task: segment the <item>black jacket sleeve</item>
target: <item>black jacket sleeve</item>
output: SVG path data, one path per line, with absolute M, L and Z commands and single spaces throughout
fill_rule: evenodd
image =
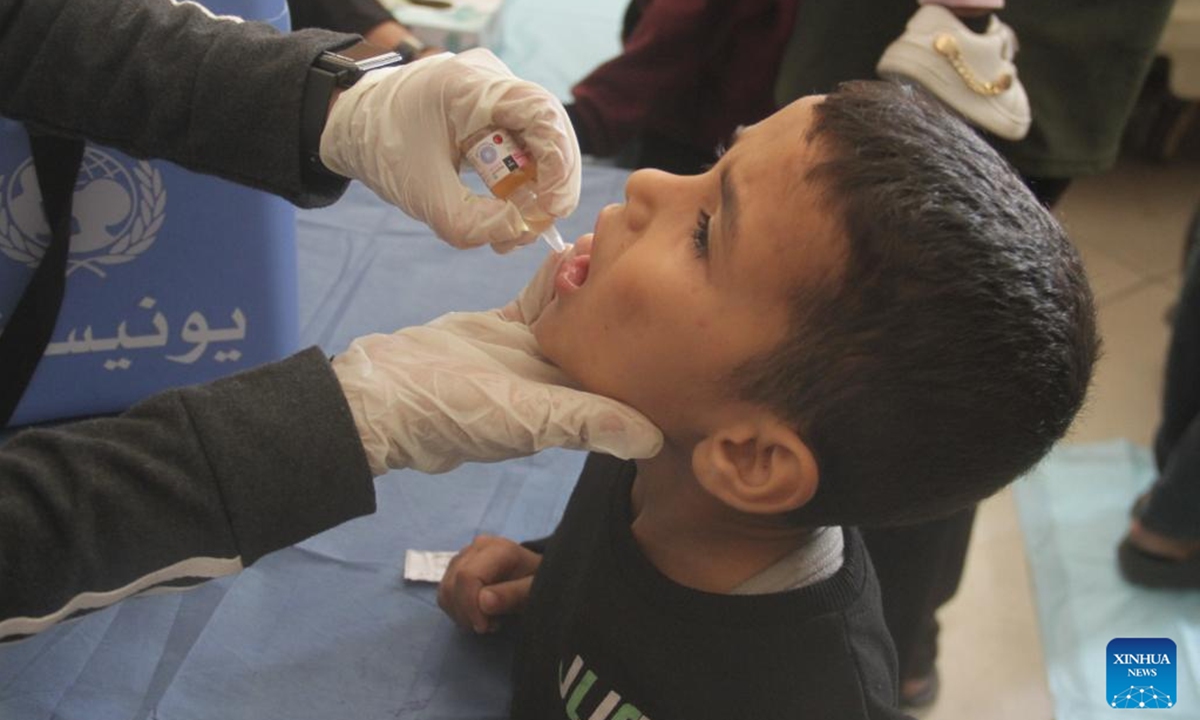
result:
M 154 586 L 189 584 L 236 571 L 264 555 L 375 509 L 372 477 L 348 406 L 328 360 L 314 347 L 285 360 L 208 384 L 166 392 L 141 402 L 120 416 L 23 431 L 0 447 L 0 640 L 37 633 L 64 618 L 104 606 Z
M 278 194 L 304 207 L 330 204 L 345 190 L 345 179 L 302 172 L 300 145 L 301 110 L 307 69 L 322 51 L 351 43 L 356 38 L 315 29 L 283 35 L 267 24 L 214 18 L 197 4 L 162 0 L 0 0 L 0 115 L 35 124 L 42 129 L 111 146 L 135 156 L 164 158 L 182 166 Z

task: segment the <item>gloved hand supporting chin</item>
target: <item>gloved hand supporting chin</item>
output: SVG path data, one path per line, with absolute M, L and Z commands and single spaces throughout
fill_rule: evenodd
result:
M 528 455 L 549 447 L 595 450 L 625 458 L 654 456 L 662 446 L 662 433 L 638 411 L 614 400 L 579 390 L 563 372 L 542 356 L 529 325 L 549 300 L 553 273 L 562 257 L 552 255 L 518 299 L 502 310 L 447 314 L 423 326 L 359 338 L 332 363 L 351 409 L 373 472 L 378 476 L 391 468 L 410 468 L 430 473 L 445 472 L 466 461 L 487 462 Z

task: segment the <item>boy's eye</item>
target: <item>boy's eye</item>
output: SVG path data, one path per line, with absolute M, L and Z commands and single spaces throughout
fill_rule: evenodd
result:
M 700 210 L 698 216 L 696 225 L 692 233 L 693 242 L 697 257 L 703 257 L 707 255 L 709 240 L 709 227 L 711 216 L 703 210 Z

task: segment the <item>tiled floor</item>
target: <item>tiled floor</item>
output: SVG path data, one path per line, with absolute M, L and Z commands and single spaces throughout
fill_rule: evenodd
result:
M 1068 437 L 1068 442 L 1087 442 L 1121 436 L 1148 445 L 1156 424 L 1168 328 L 1164 319 L 1178 290 L 1181 249 L 1185 229 L 1200 197 L 1200 163 L 1186 160 L 1164 165 L 1125 160 L 1112 172 L 1077 182 L 1063 198 L 1058 213 L 1082 253 L 1097 298 L 1104 349 L 1088 404 Z M 1054 714 L 1047 686 L 1027 566 L 1012 494 L 1006 491 L 984 503 L 977 518 L 964 581 L 956 598 L 943 609 L 940 662 L 942 693 L 936 704 L 918 716 L 927 720 L 974 718 L 978 720 L 1049 720 Z

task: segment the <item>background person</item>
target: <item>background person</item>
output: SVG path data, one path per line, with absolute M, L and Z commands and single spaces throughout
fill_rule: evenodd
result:
M 1200 249 L 1200 208 L 1198 204 L 1185 244 L 1189 250 L 1184 269 L 1184 280 L 1175 309 L 1166 367 L 1161 420 L 1154 442 L 1154 455 L 1158 477 L 1154 485 L 1132 507 L 1129 531 L 1118 547 L 1118 563 L 1123 576 L 1130 582 L 1147 587 L 1177 589 L 1200 588 L 1200 374 Z
M 366 41 L 383 48 L 391 49 L 410 61 L 441 52 L 440 48 L 428 46 L 409 29 L 395 19 L 394 15 L 377 0 L 288 0 L 292 30 L 317 28 L 362 35 Z
M 798 0 L 753 0 L 734 3 L 669 0 L 632 0 L 627 7 L 621 32 L 622 54 L 597 67 L 571 89 L 573 102 L 567 107 L 584 153 L 602 157 L 617 156 L 621 164 L 636 168 L 651 167 L 682 174 L 696 174 L 715 161 L 718 147 L 728 144 L 735 128 L 764 119 L 776 109 L 773 91 L 776 70 L 788 39 Z

